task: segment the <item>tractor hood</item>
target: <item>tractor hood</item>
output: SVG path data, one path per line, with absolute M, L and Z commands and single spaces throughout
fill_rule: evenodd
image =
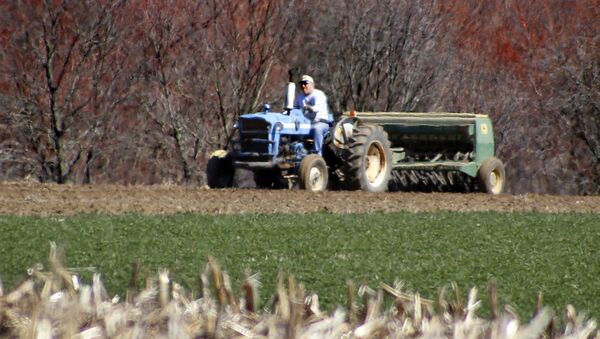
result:
M 309 119 L 304 116 L 301 110 L 297 109 L 293 109 L 288 112 L 281 113 L 275 112 L 260 112 L 241 115 L 236 126 L 241 132 L 254 131 L 261 131 L 270 133 L 277 133 L 289 135 L 307 135 L 310 131 L 311 123 Z

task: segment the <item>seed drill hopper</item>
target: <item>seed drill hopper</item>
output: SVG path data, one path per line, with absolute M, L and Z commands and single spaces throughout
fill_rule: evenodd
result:
M 375 160 L 377 166 L 391 166 L 391 176 L 388 188 L 392 190 L 427 191 L 479 191 L 495 194 L 501 193 L 505 185 L 505 171 L 503 163 L 495 156 L 494 134 L 491 121 L 488 115 L 467 113 L 412 113 L 390 112 L 347 112 L 336 126 L 333 141 L 334 148 L 340 155 L 360 137 L 360 125 L 380 126 L 385 133 L 389 142 L 390 160 L 376 162 L 377 157 L 371 156 L 364 165 L 368 169 Z M 376 154 L 380 152 L 371 145 L 371 150 L 365 149 L 366 154 Z M 348 167 L 341 163 L 338 168 Z M 382 152 L 386 147 L 380 147 Z

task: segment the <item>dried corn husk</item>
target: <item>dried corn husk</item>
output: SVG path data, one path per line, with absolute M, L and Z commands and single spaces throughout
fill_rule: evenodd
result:
M 319 308 L 318 294 L 310 293 L 292 276 L 279 275 L 272 312 L 259 313 L 258 300 L 259 277 L 248 272 L 242 287 L 243 297 L 236 298 L 228 275 L 220 267 L 214 258 L 210 258 L 200 277 L 200 297 L 195 299 L 170 277 L 168 269 L 160 271 L 155 278 L 147 279 L 144 290 L 135 291 L 135 284 L 130 284 L 124 302 L 117 297 L 109 298 L 102 283 L 100 274 L 94 274 L 91 286 L 81 283 L 78 277 L 63 266 L 56 247 L 52 244 L 49 271 L 38 265 L 28 271 L 29 277 L 8 294 L 0 286 L 0 333 L 6 337 L 29 338 L 205 338 L 487 338 L 599 338 L 596 321 L 587 319 L 571 305 L 566 306 L 564 328 L 560 330 L 555 328 L 555 316 L 549 308 L 543 306 L 540 294 L 535 315 L 528 323 L 521 323 L 509 306 L 499 311 L 495 281 L 491 282 L 488 294 L 492 310 L 491 319 L 482 319 L 476 314 L 480 304 L 476 289 L 471 289 L 465 303 L 457 285 L 453 284 L 454 300 L 446 302 L 444 288 L 440 290 L 435 314 L 433 301 L 402 291 L 402 282 L 396 282 L 392 285 L 382 284 L 375 290 L 367 286 L 360 286 L 357 293 L 365 301 L 359 306 L 356 300 L 354 282 L 348 282 L 349 303 L 345 309 L 340 308 L 327 315 Z M 391 307 L 384 310 L 385 298 L 391 298 Z M 138 275 L 139 266 L 133 265 L 133 274 Z

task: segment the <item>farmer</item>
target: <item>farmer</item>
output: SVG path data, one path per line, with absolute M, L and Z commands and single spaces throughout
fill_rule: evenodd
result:
M 300 82 L 299 82 L 301 93 L 296 99 L 295 107 L 303 109 L 307 118 L 311 119 L 311 135 L 314 140 L 314 145 L 313 152 L 322 155 L 322 147 L 325 133 L 329 128 L 330 119 L 326 95 L 320 90 L 315 88 L 314 81 L 312 77 L 308 75 L 302 75 Z

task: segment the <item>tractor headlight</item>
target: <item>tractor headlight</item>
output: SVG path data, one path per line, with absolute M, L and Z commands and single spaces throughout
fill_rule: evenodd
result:
M 235 129 L 238 129 L 239 127 L 239 122 L 237 121 L 235 121 L 233 125 L 234 130 Z
M 275 122 L 274 128 L 276 132 L 278 132 L 282 130 L 284 126 L 283 125 L 281 122 L 277 122 L 276 124 Z

